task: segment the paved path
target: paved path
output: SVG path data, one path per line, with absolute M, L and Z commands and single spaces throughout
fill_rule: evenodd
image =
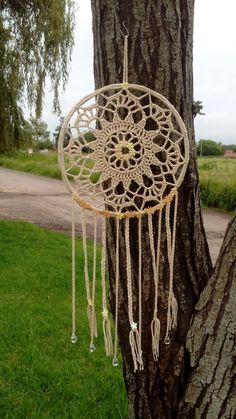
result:
M 62 181 L 8 169 L 0 168 L 0 219 L 11 219 L 26 220 L 41 226 L 54 230 L 69 233 L 71 230 L 71 199 L 67 190 Z M 203 212 L 204 221 L 212 258 L 213 262 L 216 260 L 230 216 L 224 214 L 213 212 L 208 210 Z M 91 227 L 92 223 L 92 217 L 88 212 L 88 223 Z M 78 223 L 75 230 L 81 235 L 81 227 Z M 92 228 L 89 228 L 90 237 L 92 233 Z

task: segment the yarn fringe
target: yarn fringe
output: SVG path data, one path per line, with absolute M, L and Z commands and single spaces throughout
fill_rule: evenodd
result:
M 129 336 L 129 340 L 131 348 L 132 355 L 134 364 L 134 372 L 138 371 L 139 370 L 143 370 L 144 366 L 143 368 L 142 353 L 140 343 L 140 335 L 138 330 L 136 329 L 134 329 L 130 331 Z
M 157 361 L 159 356 L 159 351 L 160 333 L 160 321 L 156 316 L 152 321 L 151 326 L 152 344 L 152 349 L 154 361 Z
M 109 318 L 107 317 L 106 316 L 103 320 L 103 326 L 104 340 L 106 356 L 111 356 L 113 353 L 113 346 L 111 328 L 111 323 Z
M 92 304 L 88 304 L 87 309 L 87 315 L 89 323 L 91 337 L 97 337 L 97 328 L 96 313 L 94 308 Z
M 178 307 L 178 303 L 173 293 L 172 293 L 171 297 L 170 308 L 169 329 L 169 330 L 174 329 L 176 326 L 177 328 L 177 323 Z

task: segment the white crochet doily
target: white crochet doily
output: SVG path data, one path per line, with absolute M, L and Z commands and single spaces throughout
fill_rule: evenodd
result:
M 71 192 L 84 207 L 111 216 L 144 213 L 151 208 L 158 208 L 178 187 L 182 181 L 187 167 L 189 150 L 186 128 L 179 114 L 165 97 L 143 86 L 133 85 L 116 84 L 104 87 L 83 98 L 71 111 L 65 119 L 61 131 L 59 139 L 59 161 L 64 181 Z

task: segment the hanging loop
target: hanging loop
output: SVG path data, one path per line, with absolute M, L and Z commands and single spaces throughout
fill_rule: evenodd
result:
M 123 33 L 121 29 L 120 30 L 121 33 L 124 38 L 124 47 L 123 66 L 123 88 L 126 89 L 128 88 L 128 42 L 129 32 L 125 24 L 125 20 L 123 23 L 123 26 L 126 32 L 126 34 Z
M 124 38 L 128 38 L 129 36 L 129 31 L 126 25 L 125 26 L 125 22 L 124 20 L 122 24 L 126 32 L 125 34 L 120 28 L 120 31 L 122 35 Z

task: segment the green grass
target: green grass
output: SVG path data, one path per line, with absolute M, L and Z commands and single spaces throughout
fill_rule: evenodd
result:
M 58 163 L 58 156 L 56 151 L 51 151 L 47 153 L 42 153 L 36 152 L 30 155 L 23 153 L 17 153 L 13 156 L 0 155 L 0 166 L 21 171 L 26 172 L 30 172 L 39 175 L 46 176 L 54 178 L 61 179 L 61 174 Z M 82 175 L 87 176 L 89 172 L 87 169 L 92 169 L 94 166 L 94 161 L 86 158 L 86 163 L 84 167 Z M 96 183 L 100 177 L 100 173 L 93 173 L 91 176 L 91 182 Z M 77 167 L 71 170 L 72 174 L 78 175 L 80 171 Z M 81 161 L 82 164 L 82 158 Z
M 60 170 L 58 164 L 58 160 L 57 153 L 52 151 L 47 153 L 41 153 L 37 152 L 29 155 L 22 153 L 18 153 L 13 156 L 0 155 L 0 166 L 21 171 L 27 172 L 31 172 L 39 175 L 51 177 L 56 178 L 61 178 Z
M 102 336 L 101 319 L 101 307 L 97 306 L 99 334 L 96 344 L 98 350 L 92 354 L 88 351 L 89 335 L 86 314 L 86 305 L 83 279 L 82 242 L 77 242 L 78 307 L 78 343 L 74 346 L 70 341 L 71 326 L 70 315 L 70 286 L 71 240 L 62 234 L 50 232 L 25 222 L 16 222 L 0 221 L 0 247 L 1 251 L 0 266 L 1 277 L 0 318 L 0 417 L 17 419 L 66 418 L 74 419 L 121 418 L 127 418 L 127 404 L 121 368 L 112 367 L 110 359 L 105 356 Z M 101 300 L 101 290 L 98 285 L 98 300 Z M 88 251 L 92 253 L 91 243 Z
M 207 207 L 218 208 L 227 211 L 234 211 L 236 207 L 236 158 L 212 157 L 202 157 L 198 159 L 198 163 L 200 180 L 201 197 L 203 205 Z

